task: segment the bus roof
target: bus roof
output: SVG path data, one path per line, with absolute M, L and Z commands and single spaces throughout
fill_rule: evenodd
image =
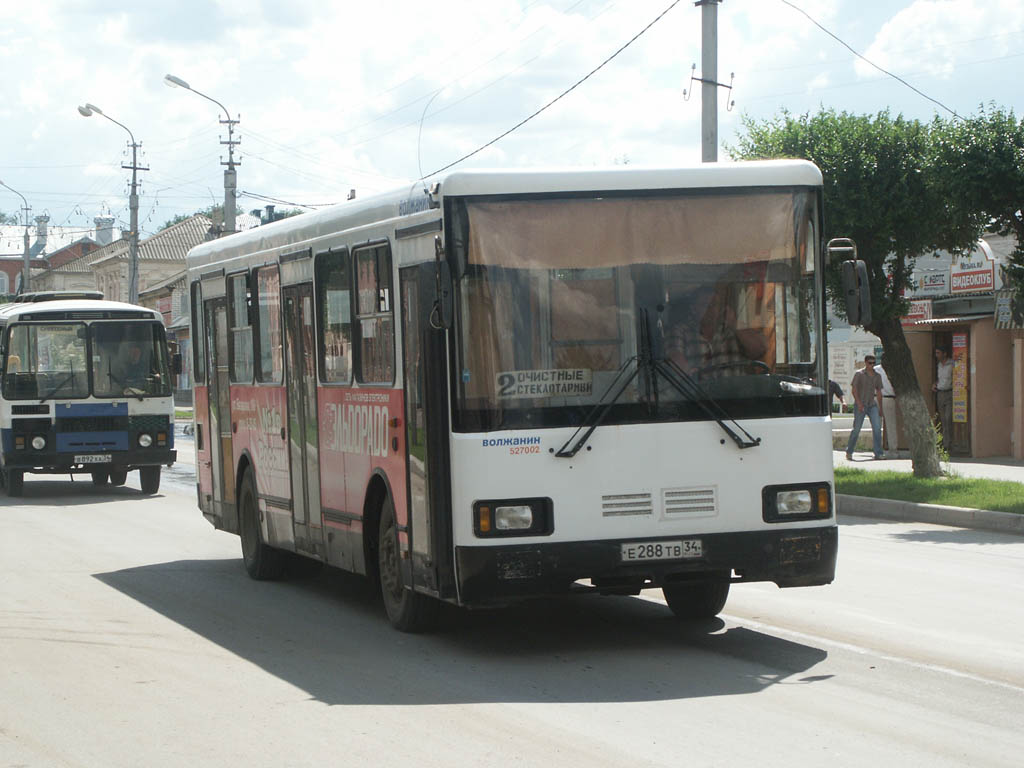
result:
M 761 187 L 816 187 L 822 185 L 822 174 L 816 166 L 806 160 L 768 160 L 730 163 L 711 163 L 688 167 L 660 168 L 621 166 L 603 168 L 458 170 L 428 181 L 418 181 L 399 189 L 335 205 L 198 245 L 187 256 L 188 270 L 201 270 L 204 266 L 256 253 L 292 248 L 300 250 L 319 238 L 362 226 L 393 220 L 398 228 L 441 217 L 438 210 L 431 216 L 425 215 L 441 207 L 444 197 L 619 192 L 659 190 L 714 189 Z
M 162 316 L 157 310 L 121 302 L 91 299 L 59 299 L 40 302 L 25 301 L 0 305 L 0 324 L 24 319 L 43 320 L 49 315 L 56 319 L 103 319 L 104 314 L 115 313 L 118 318 L 133 317 L 137 319 L 150 319 L 162 321 Z

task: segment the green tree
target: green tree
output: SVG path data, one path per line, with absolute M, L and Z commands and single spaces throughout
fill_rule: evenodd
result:
M 851 237 L 857 244 L 859 258 L 866 262 L 871 292 L 872 321 L 864 327 L 882 341 L 886 370 L 893 385 L 910 443 L 915 476 L 939 476 L 942 472 L 936 447 L 934 428 L 912 362 L 911 355 L 900 321 L 908 307 L 902 291 L 908 287 L 916 258 L 937 249 L 958 250 L 970 246 L 978 235 L 944 196 L 941 185 L 934 182 L 928 168 L 933 153 L 930 126 L 884 111 L 872 116 L 824 110 L 797 118 L 785 112 L 767 122 L 745 118 L 738 146 L 728 148 L 734 158 L 755 159 L 788 157 L 809 159 L 823 171 L 826 237 Z M 839 262 L 826 264 L 826 286 L 837 316 L 846 316 L 841 297 Z
M 984 228 L 1002 235 L 1014 234 L 1016 243 L 1005 272 L 1006 286 L 1014 292 L 1012 304 L 1015 321 L 1024 322 L 1024 217 L 1024 119 L 1017 119 L 1012 110 L 1006 111 L 990 105 L 981 107 L 976 115 L 956 122 L 936 120 L 933 124 L 935 166 L 949 199 L 956 200 L 974 214 L 970 225 L 979 232 Z
M 17 217 L 9 214 L 3 211 L 0 211 L 0 225 L 15 225 L 19 223 Z

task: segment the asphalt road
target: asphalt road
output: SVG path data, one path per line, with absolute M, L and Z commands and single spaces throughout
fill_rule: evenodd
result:
M 842 526 L 839 577 L 830 587 L 782 591 L 770 585 L 737 585 L 721 619 L 687 627 L 674 621 L 656 593 L 639 598 L 581 598 L 537 603 L 497 612 L 445 611 L 442 629 L 429 636 L 406 636 L 389 628 L 378 600 L 362 579 L 329 572 L 307 580 L 257 584 L 243 574 L 237 537 L 213 531 L 196 510 L 194 485 L 184 464 L 165 476 L 159 496 L 142 497 L 135 475 L 120 489 L 28 477 L 24 499 L 0 499 L 0 767 L 99 766 L 362 766 L 366 765 L 723 766 L 1019 766 L 1024 749 L 1024 600 L 1024 537 L 856 519 Z

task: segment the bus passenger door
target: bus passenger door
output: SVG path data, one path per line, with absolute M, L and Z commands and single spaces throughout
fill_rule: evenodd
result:
M 446 330 L 433 328 L 430 319 L 436 292 L 435 265 L 429 263 L 400 270 L 400 294 L 402 314 L 402 346 L 404 381 L 407 480 L 413 576 L 414 584 L 444 599 L 456 596 L 453 575 L 450 487 L 450 470 Z
M 326 558 L 322 530 L 319 460 L 318 450 L 319 442 L 312 294 L 312 285 L 304 285 L 283 288 L 285 327 L 285 345 L 290 471 L 294 530 L 296 551 L 314 554 L 321 558 Z
M 227 320 L 226 298 L 216 298 L 205 301 L 205 316 L 209 422 L 208 436 L 213 490 L 213 514 L 220 518 L 222 526 L 226 531 L 239 532 L 235 500 L 235 488 L 233 466 L 228 357 Z

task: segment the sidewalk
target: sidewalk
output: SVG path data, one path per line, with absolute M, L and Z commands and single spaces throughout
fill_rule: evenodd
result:
M 1024 515 L 984 510 L 978 510 L 837 494 L 837 513 L 902 521 L 920 522 L 986 530 L 1024 535 Z M 1021 491 L 1024 495 L 1024 463 L 1008 457 L 997 457 L 984 459 L 956 458 L 942 464 L 943 469 L 961 477 L 984 478 L 1022 483 Z M 912 473 L 912 462 L 907 452 L 899 452 L 893 457 L 874 461 L 871 451 L 854 451 L 853 460 L 846 460 L 844 450 L 833 450 L 833 467 L 848 467 L 869 470 L 888 470 Z

